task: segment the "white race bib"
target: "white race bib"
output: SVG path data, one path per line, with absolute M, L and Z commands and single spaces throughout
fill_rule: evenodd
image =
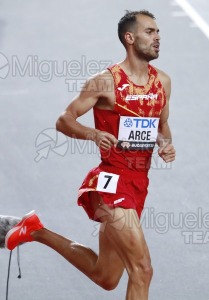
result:
M 120 119 L 118 139 L 119 141 L 118 145 L 120 148 L 132 150 L 149 150 L 154 148 L 158 133 L 158 130 L 159 118 L 139 117 L 131 117 L 121 116 Z
M 111 173 L 104 172 L 100 172 L 98 179 L 97 187 L 96 190 L 98 191 L 112 193 L 116 193 L 119 176 L 119 175 Z

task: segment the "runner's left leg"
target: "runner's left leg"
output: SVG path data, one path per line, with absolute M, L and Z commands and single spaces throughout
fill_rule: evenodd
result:
M 61 255 L 69 262 L 82 272 L 98 285 L 107 290 L 114 289 L 117 285 L 123 273 L 124 266 L 121 260 L 115 250 L 111 245 L 106 235 L 105 231 L 99 233 L 99 255 L 89 248 L 83 245 L 68 239 L 53 232 L 46 229 L 41 229 L 41 230 L 33 232 L 32 235 L 35 241 L 39 242 L 48 246 L 59 253 Z
M 124 269 L 124 265 L 111 242 L 107 236 L 107 232 L 104 229 L 106 222 L 103 223 L 105 224 L 101 224 L 101 229 L 99 233 L 99 256 L 92 250 L 90 248 L 66 238 L 44 228 L 44 229 L 39 230 L 32 233 L 34 240 L 50 247 L 56 251 L 61 255 L 68 261 L 87 276 L 93 281 L 104 289 L 109 290 L 114 289 L 117 285 L 123 273 Z M 103 202 L 101 196 L 94 192 L 91 193 L 92 208 L 94 209 L 95 213 L 100 210 L 100 206 Z M 105 208 L 105 213 L 107 216 L 111 214 L 112 209 L 105 205 L 102 206 Z

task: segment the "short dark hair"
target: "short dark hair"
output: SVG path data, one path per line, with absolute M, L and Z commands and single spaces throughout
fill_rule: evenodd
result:
M 133 11 L 126 10 L 126 14 L 121 18 L 118 24 L 118 36 L 122 44 L 125 46 L 125 36 L 124 38 L 125 33 L 132 30 L 137 21 L 136 16 L 138 15 L 142 15 L 147 16 L 153 19 L 155 19 L 155 16 L 147 10 Z

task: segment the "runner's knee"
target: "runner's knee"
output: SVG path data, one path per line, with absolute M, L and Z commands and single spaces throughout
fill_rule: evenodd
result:
M 111 279 L 112 278 L 107 278 L 107 279 L 102 281 L 101 283 L 103 284 L 101 285 L 103 289 L 108 290 L 108 291 L 113 290 L 117 287 L 119 280 Z
M 98 285 L 104 289 L 109 291 L 115 289 L 117 286 L 119 282 L 120 278 L 121 277 L 118 277 L 114 276 L 116 277 L 111 276 L 111 275 L 110 273 L 108 277 L 107 277 L 95 275 L 95 278 L 93 278 L 93 281 Z
M 132 265 L 128 272 L 129 274 L 129 278 L 133 283 L 138 285 L 143 286 L 150 282 L 152 278 L 153 274 L 153 269 L 150 260 L 141 260 L 143 261 L 138 261 L 138 262 Z

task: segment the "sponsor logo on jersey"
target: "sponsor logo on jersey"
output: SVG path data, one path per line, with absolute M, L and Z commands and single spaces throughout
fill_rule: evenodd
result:
M 130 86 L 130 84 L 123 84 L 122 87 L 118 87 L 119 92 L 120 91 L 123 91 L 126 87 Z
M 114 201 L 114 205 L 115 204 L 119 203 L 125 200 L 125 198 L 121 198 L 119 199 Z
M 151 94 L 143 95 L 128 95 L 126 96 L 126 100 L 130 101 L 131 100 L 157 100 L 158 98 L 158 94 L 149 93 Z

